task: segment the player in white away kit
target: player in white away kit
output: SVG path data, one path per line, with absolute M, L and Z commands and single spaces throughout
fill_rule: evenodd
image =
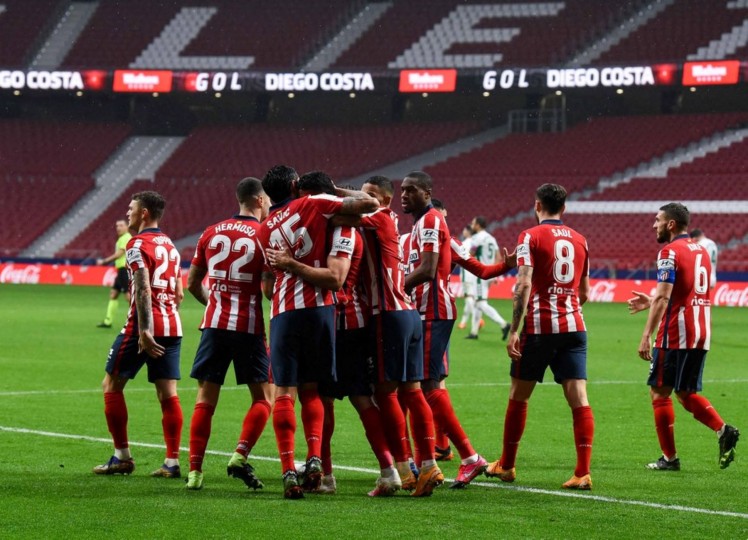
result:
M 468 321 L 472 321 L 472 317 L 475 309 L 475 302 L 476 286 L 478 279 L 474 274 L 461 267 L 460 270 L 460 277 L 462 288 L 462 294 L 464 298 L 464 305 L 462 317 L 458 325 L 458 329 L 466 329 Z M 463 229 L 463 234 L 462 247 L 469 253 L 471 252 L 473 231 L 471 226 L 469 225 Z
M 695 242 L 705 248 L 709 256 L 711 263 L 710 289 L 714 289 L 716 285 L 717 277 L 718 247 L 716 243 L 705 235 L 702 230 L 697 228 L 691 231 L 690 236 Z
M 472 324 L 470 333 L 465 339 L 477 339 L 481 320 L 483 314 L 502 327 L 502 339 L 506 340 L 510 326 L 492 306 L 487 303 L 490 280 L 476 279 L 475 305 L 472 316 Z M 486 231 L 486 219 L 481 216 L 476 216 L 471 223 L 473 234 L 471 241 L 470 253 L 480 262 L 485 265 L 492 265 L 496 263 L 499 252 L 499 246 L 494 237 Z

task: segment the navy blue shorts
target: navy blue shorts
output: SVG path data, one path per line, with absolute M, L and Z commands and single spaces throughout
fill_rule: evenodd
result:
M 371 323 L 373 333 L 376 374 L 378 382 L 392 381 L 402 382 L 423 380 L 423 359 L 422 326 L 419 313 L 414 310 L 405 310 L 401 311 L 386 311 L 373 317 Z
M 556 384 L 568 379 L 587 379 L 586 367 L 587 347 L 587 332 L 570 332 L 557 334 L 521 334 L 520 339 L 520 349 L 522 356 L 518 362 L 511 362 L 510 375 L 515 378 L 526 381 L 536 381 L 542 383 L 546 368 L 550 366 Z
M 117 269 L 117 274 L 113 284 L 112 289 L 116 290 L 121 293 L 127 293 L 129 290 L 129 275 L 128 271 L 126 267 L 121 268 Z
M 431 321 L 423 321 L 424 378 L 435 381 L 440 381 L 447 377 L 449 373 L 449 343 L 455 320 L 433 320 Z
M 159 379 L 167 379 L 180 380 L 180 363 L 181 337 L 155 337 L 155 341 L 166 349 L 162 357 L 155 359 L 150 357 L 144 352 L 138 353 L 138 336 L 119 334 L 116 338 L 109 352 L 105 369 L 112 377 L 122 377 L 133 380 L 145 363 L 148 368 L 148 381 L 152 383 Z
M 698 392 L 702 391 L 702 377 L 707 351 L 700 349 L 668 349 L 654 348 L 647 385 L 654 387 L 671 387 L 677 392 L 681 391 Z
M 370 333 L 368 328 L 360 329 L 338 330 L 336 334 L 336 381 L 321 381 L 319 385 L 319 392 L 322 396 L 342 399 L 347 396 L 372 396 L 373 368 L 373 363 Z
M 268 382 L 270 366 L 270 362 L 264 335 L 260 335 L 220 329 L 204 328 L 202 333 L 190 376 L 195 379 L 223 385 L 230 365 L 233 359 L 234 370 L 237 385 Z
M 273 380 L 277 386 L 297 386 L 302 383 L 310 383 L 334 379 L 335 367 L 335 306 L 325 306 L 321 307 L 287 311 L 275 316 L 270 323 L 270 353 Z

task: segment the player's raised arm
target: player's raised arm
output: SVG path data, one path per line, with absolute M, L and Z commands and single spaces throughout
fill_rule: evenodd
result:
M 363 191 L 345 189 L 336 187 L 335 192 L 336 196 L 343 197 L 343 204 L 339 213 L 346 215 L 357 215 L 370 213 L 375 211 L 380 206 L 378 200 Z

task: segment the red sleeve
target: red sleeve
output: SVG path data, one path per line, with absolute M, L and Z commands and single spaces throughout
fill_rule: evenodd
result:
M 203 268 L 207 268 L 207 263 L 205 259 L 205 242 L 206 238 L 207 230 L 203 232 L 203 233 L 199 239 L 191 263 L 192 265 Z

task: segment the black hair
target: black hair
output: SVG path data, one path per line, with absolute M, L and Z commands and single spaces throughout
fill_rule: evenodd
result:
M 392 181 L 387 177 L 380 175 L 375 175 L 370 177 L 364 182 L 379 187 L 387 196 L 392 196 L 394 192 L 394 187 Z
M 422 171 L 414 171 L 407 174 L 406 177 L 415 180 L 416 185 L 420 188 L 426 191 L 431 192 L 433 189 L 433 184 L 432 179 L 430 175 Z
M 323 193 L 333 195 L 335 194 L 335 186 L 331 178 L 325 173 L 321 171 L 311 171 L 300 177 L 298 184 L 298 189 L 316 194 Z
M 445 206 L 444 205 L 441 200 L 433 198 L 431 198 L 431 203 L 435 209 L 440 210 L 446 210 Z
M 485 217 L 481 216 L 475 216 L 474 220 L 481 228 L 482 229 L 486 229 L 487 225 L 487 222 Z
M 293 168 L 285 165 L 277 165 L 268 170 L 262 181 L 262 187 L 267 194 L 274 203 L 278 203 L 290 197 L 293 192 L 293 182 L 298 180 L 298 174 Z
M 131 199 L 138 202 L 142 208 L 147 209 L 149 212 L 151 220 L 158 221 L 163 217 L 166 205 L 165 199 L 158 193 L 154 191 L 142 191 L 134 194 Z
M 238 202 L 243 205 L 249 204 L 252 198 L 254 198 L 262 194 L 263 192 L 262 182 L 258 179 L 253 177 L 246 177 L 239 182 L 236 188 L 236 197 Z
M 540 201 L 545 211 L 553 215 L 558 214 L 564 206 L 567 195 L 566 189 L 562 186 L 558 184 L 547 183 L 540 186 L 536 191 L 536 197 L 538 201 Z
M 680 203 L 672 202 L 662 206 L 659 210 L 663 212 L 665 216 L 668 220 L 674 220 L 677 224 L 679 231 L 687 228 L 690 222 L 690 213 L 686 206 Z

